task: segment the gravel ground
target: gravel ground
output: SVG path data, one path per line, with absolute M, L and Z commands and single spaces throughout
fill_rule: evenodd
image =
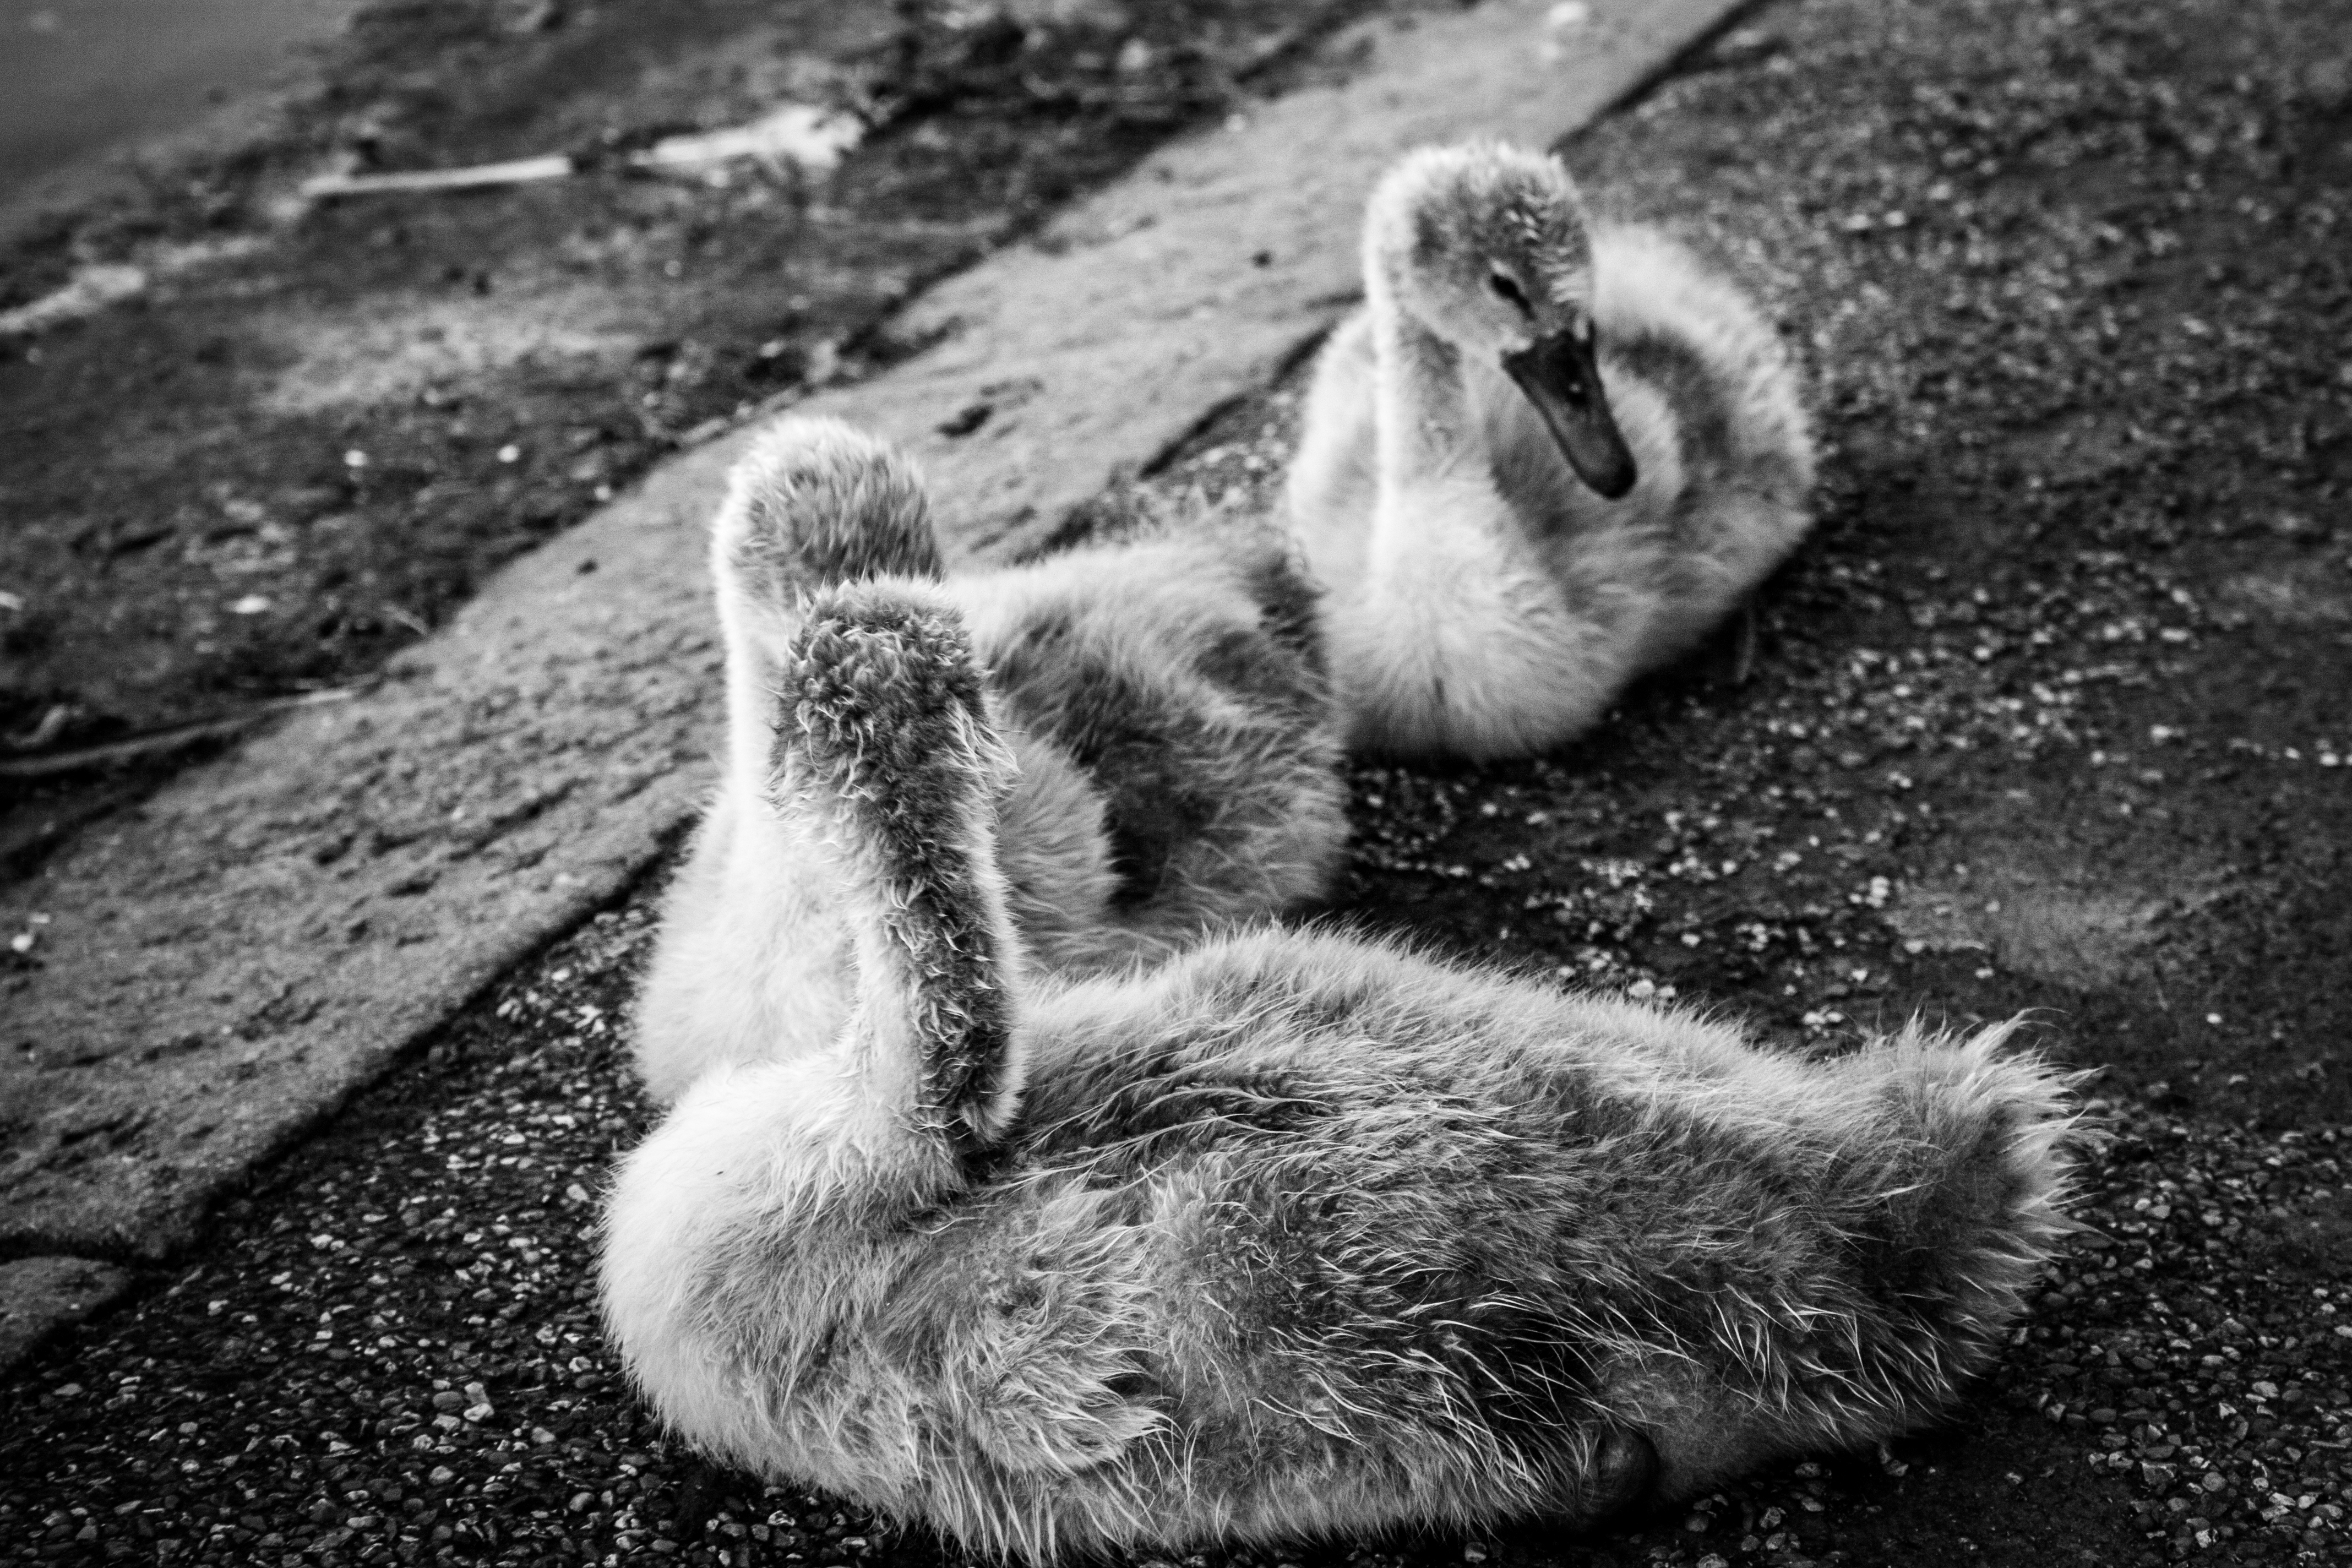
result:
M 1828 457 L 1822 535 L 1764 598 L 1752 670 L 1729 642 L 1640 691 L 1588 742 L 1539 764 L 1357 773 L 1355 868 L 1332 913 L 1633 994 L 1703 998 L 1751 1017 L 1789 1049 L 1833 1048 L 1856 1027 L 1922 1012 L 1963 1023 L 2035 1009 L 2048 1049 L 2095 1069 L 2116 1138 L 2085 1197 L 2084 1236 L 1999 1370 L 1947 1428 L 1873 1454 L 1780 1468 L 1671 1516 L 1589 1541 L 1424 1539 L 1198 1556 L 1179 1567 L 1569 1561 L 1608 1564 L 2336 1563 L 2352 1560 L 2352 1145 L 2341 968 L 2352 925 L 2341 890 L 2352 804 L 2342 692 L 2352 688 L 2352 378 L 2342 359 L 2352 284 L 2333 227 L 2352 205 L 2352 16 L 2314 3 L 1937 4 L 1810 0 L 1765 8 L 1642 104 L 1570 150 L 1604 202 L 1715 238 L 1799 331 L 1818 376 Z M 758 1563 L 931 1562 L 939 1548 L 830 1502 L 710 1472 L 662 1441 L 618 1381 L 593 1322 L 588 1228 L 602 1173 L 644 1125 L 615 1032 L 648 928 L 644 891 L 528 967 L 228 1209 L 201 1258 L 8 1374 L 0 1534 L 26 1560 L 611 1562 L 636 1552 Z M 1230 413 L 1180 462 L 1104 505 L 1106 518 L 1264 497 L 1280 467 L 1297 383 Z

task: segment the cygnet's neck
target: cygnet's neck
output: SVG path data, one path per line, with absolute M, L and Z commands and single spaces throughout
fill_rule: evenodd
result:
M 1406 263 L 1384 249 L 1375 248 L 1366 269 L 1367 297 L 1375 360 L 1375 434 L 1381 490 L 1391 495 L 1445 470 L 1468 442 L 1473 415 L 1464 380 L 1462 351 L 1403 305 L 1401 274 Z
M 768 802 L 774 778 L 775 723 L 779 702 L 762 670 L 730 668 L 727 673 L 730 736 L 724 757 L 722 788 L 743 804 L 752 820 L 771 820 L 774 814 Z

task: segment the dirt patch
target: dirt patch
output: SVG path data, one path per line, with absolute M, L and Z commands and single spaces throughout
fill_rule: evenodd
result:
M 875 328 L 923 283 L 966 264 L 1276 70 L 1298 46 L 1366 6 L 1352 0 L 1190 0 L 1175 5 L 865 6 L 802 0 L 663 0 L 514 7 L 406 0 L 367 7 L 265 142 L 179 167 L 131 199 L 36 226 L 7 255 L 0 309 L 40 299 L 93 263 L 139 270 L 136 297 L 0 348 L 0 486 L 11 517 L 0 554 L 0 763 L 49 757 L 370 678 L 390 654 L 441 624 L 490 569 L 572 524 L 654 462 L 770 400 L 895 358 Z M 751 161 L 682 180 L 630 175 L 626 156 L 667 133 L 747 123 L 784 99 L 836 108 L 870 128 L 864 142 L 827 176 Z M 131 780 L 0 775 L 0 874 L 21 873 L 82 822 L 185 759 L 169 745 Z M 468 195 L 300 203 L 293 192 L 310 174 L 445 167 L 566 153 L 586 172 L 556 184 Z
M 410 400 L 432 394 L 436 401 L 461 399 L 466 383 L 502 374 L 594 384 L 618 372 L 643 342 L 642 330 L 612 319 L 613 302 L 597 290 L 577 288 L 568 295 L 542 293 L 522 304 L 488 300 L 371 300 L 364 306 L 306 319 L 299 315 L 272 322 L 270 350 L 286 361 L 255 404 L 270 416 L 299 416 Z
M 2284 626 L 2326 627 L 2352 625 L 2352 585 L 2346 582 L 2347 574 L 2334 562 L 2300 562 L 2231 577 L 2221 584 L 2220 596 L 2224 604 Z
M 2224 879 L 2189 866 L 2168 866 L 2167 885 L 2152 888 L 2121 882 L 2109 868 L 2052 854 L 2011 849 L 1978 864 L 1956 863 L 1942 875 L 1898 888 L 1887 905 L 1887 920 L 1907 953 L 1979 953 L 2009 969 L 2077 989 L 2104 990 L 2158 975 L 2159 950 L 2174 927 L 2204 917 L 2226 894 Z M 1998 845 L 2000 834 L 1969 834 Z

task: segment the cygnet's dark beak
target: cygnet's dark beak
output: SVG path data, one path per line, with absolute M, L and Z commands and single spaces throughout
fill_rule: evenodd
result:
M 1534 342 L 1528 349 L 1503 356 L 1502 364 L 1540 416 L 1569 463 L 1586 485 L 1603 498 L 1615 500 L 1630 492 L 1638 477 L 1633 458 L 1613 420 L 1599 374 L 1593 340 L 1562 331 Z

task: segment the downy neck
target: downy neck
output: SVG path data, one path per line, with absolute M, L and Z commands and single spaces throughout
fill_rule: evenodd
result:
M 1375 434 L 1381 489 L 1389 494 L 1446 470 L 1468 441 L 1472 415 L 1463 376 L 1462 351 L 1403 306 L 1400 276 L 1402 263 L 1377 251 L 1367 269 L 1367 293 L 1376 367 Z

